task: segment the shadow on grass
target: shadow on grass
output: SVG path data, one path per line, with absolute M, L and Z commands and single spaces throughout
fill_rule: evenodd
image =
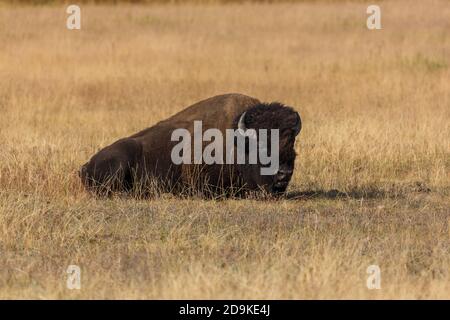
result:
M 283 198 L 290 200 L 315 199 L 371 199 L 394 198 L 404 198 L 407 194 L 416 193 L 421 193 L 425 194 L 433 191 L 423 182 L 419 181 L 415 181 L 410 183 L 402 185 L 393 185 L 388 190 L 384 189 L 375 188 L 359 189 L 355 189 L 351 191 L 344 192 L 334 189 L 328 191 L 322 190 L 316 190 L 296 191 L 288 192 Z
M 382 190 L 356 190 L 348 192 L 344 192 L 334 189 L 328 191 L 322 190 L 293 191 L 286 194 L 284 198 L 288 200 L 296 200 L 319 199 L 355 199 L 359 199 L 363 198 L 368 199 L 376 199 L 392 197 L 398 197 L 398 194 L 391 194 L 386 192 Z

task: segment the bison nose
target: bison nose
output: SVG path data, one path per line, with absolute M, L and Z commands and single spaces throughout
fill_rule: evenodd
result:
M 292 170 L 286 170 L 280 169 L 277 173 L 277 179 L 280 181 L 287 180 L 285 179 L 289 178 L 292 173 Z

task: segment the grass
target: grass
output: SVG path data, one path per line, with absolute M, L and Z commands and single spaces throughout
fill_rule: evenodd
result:
M 445 1 L 382 2 L 382 30 L 370 31 L 365 27 L 365 4 L 360 2 L 317 2 L 270 4 L 217 4 L 82 6 L 82 30 L 70 31 L 65 28 L 65 7 L 3 6 L 0 11 L 0 234 L 0 298 L 313 298 L 450 298 L 449 250 L 450 188 L 450 91 L 448 87 L 450 47 L 450 9 Z M 289 196 L 279 201 L 247 200 L 208 201 L 197 198 L 182 199 L 167 195 L 146 201 L 120 197 L 108 200 L 94 199 L 84 191 L 75 172 L 98 148 L 153 124 L 205 97 L 228 92 L 241 92 L 266 101 L 278 100 L 296 108 L 303 118 L 303 128 L 296 145 L 298 158 Z M 82 267 L 81 290 L 66 289 L 66 269 L 71 263 Z M 371 264 L 381 266 L 381 290 L 366 289 L 367 267 Z

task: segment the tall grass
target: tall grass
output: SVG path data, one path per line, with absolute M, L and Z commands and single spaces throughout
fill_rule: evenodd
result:
M 449 298 L 449 243 L 448 239 L 450 146 L 450 69 L 450 8 L 445 1 L 413 2 L 382 2 L 382 30 L 370 31 L 365 27 L 366 5 L 360 2 L 319 2 L 268 4 L 105 6 L 82 5 L 82 30 L 65 29 L 65 6 L 9 6 L 0 8 L 0 252 L 0 297 L 45 298 L 101 297 L 172 298 Z M 290 190 L 292 198 L 281 200 L 203 200 L 196 197 L 182 199 L 164 194 L 151 200 L 139 200 L 121 197 L 104 200 L 95 199 L 82 188 L 76 171 L 99 148 L 153 124 L 206 97 L 227 92 L 240 92 L 267 101 L 280 101 L 294 107 L 302 115 L 303 129 L 296 144 L 298 158 Z M 74 292 L 65 288 L 66 268 L 71 263 L 82 267 L 82 290 Z M 366 289 L 366 267 L 372 263 L 381 266 L 382 290 Z

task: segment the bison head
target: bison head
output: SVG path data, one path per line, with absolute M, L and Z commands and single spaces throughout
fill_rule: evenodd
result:
M 258 144 L 260 141 L 260 129 L 267 129 L 267 151 L 270 155 L 277 151 L 272 145 L 270 137 L 274 129 L 278 129 L 278 159 L 279 163 L 278 168 L 274 174 L 268 175 L 262 175 L 260 168 L 266 166 L 260 162 L 259 154 L 257 164 L 248 164 L 240 165 L 238 169 L 242 178 L 246 185 L 252 189 L 259 188 L 264 190 L 269 193 L 283 193 L 287 188 L 293 173 L 296 155 L 294 147 L 295 139 L 301 129 L 301 119 L 298 113 L 291 108 L 275 102 L 268 104 L 262 103 L 252 107 L 242 114 L 235 120 L 236 126 L 242 132 L 248 132 L 248 129 L 253 129 L 251 134 L 246 134 L 248 139 L 256 139 Z M 246 146 L 246 153 L 250 151 Z M 247 140 L 247 147 L 250 142 Z M 247 158 L 251 155 L 246 154 Z

